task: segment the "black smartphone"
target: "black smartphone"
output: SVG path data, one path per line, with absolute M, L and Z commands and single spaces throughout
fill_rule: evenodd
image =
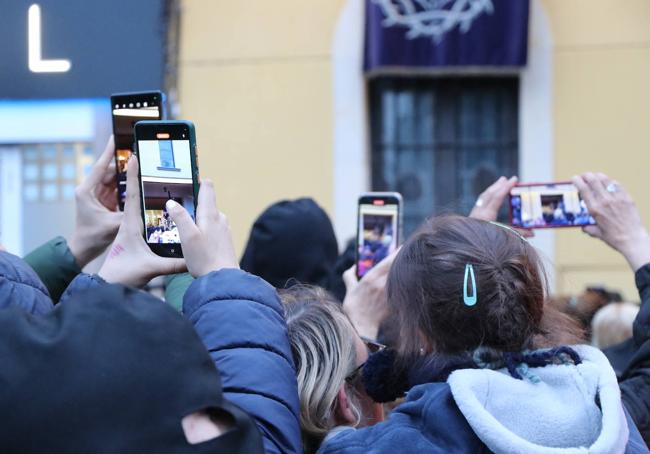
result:
M 542 183 L 522 184 L 514 187 L 510 193 L 510 217 L 512 226 L 526 229 L 543 228 L 578 227 L 596 224 L 594 218 L 590 215 L 586 205 L 582 199 L 576 186 L 569 182 L 555 182 L 553 183 Z
M 363 277 L 366 273 L 397 248 L 401 237 L 402 196 L 396 192 L 376 192 L 362 194 L 358 201 L 358 212 L 356 256 L 357 279 Z
M 145 240 L 153 252 L 163 257 L 183 257 L 181 242 L 177 228 L 166 210 L 166 202 L 172 199 L 184 207 L 194 219 L 199 186 L 199 178 L 196 154 L 196 142 L 194 124 L 188 121 L 140 121 L 135 124 L 136 153 L 139 160 L 139 178 L 142 202 L 142 212 Z
M 134 126 L 136 122 L 143 120 L 160 120 L 164 118 L 164 94 L 160 91 L 116 94 L 111 95 L 112 116 L 113 130 L 115 145 L 115 155 L 118 201 L 119 209 L 123 212 L 126 189 L 126 165 L 134 149 Z

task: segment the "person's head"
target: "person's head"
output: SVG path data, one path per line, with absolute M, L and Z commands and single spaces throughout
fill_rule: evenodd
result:
M 427 352 L 454 354 L 487 347 L 503 351 L 515 351 L 580 341 L 579 333 L 569 319 L 556 312 L 545 310 L 546 283 L 542 264 L 534 248 L 513 230 L 497 224 L 458 216 L 442 216 L 430 220 L 405 243 L 396 257 L 388 278 L 387 291 L 388 305 L 398 321 L 400 329 L 399 346 L 400 356 L 407 358 Z M 464 294 L 477 296 L 475 305 L 465 304 Z M 472 280 L 466 278 L 469 266 L 474 272 L 476 287 L 472 288 Z
M 338 243 L 330 220 L 326 212 L 311 198 L 300 198 L 302 199 L 280 201 L 267 208 L 256 220 L 252 228 L 240 265 L 242 269 L 261 277 L 276 288 L 284 288 L 293 280 L 298 282 L 330 288 L 334 279 L 333 273 L 338 254 Z
M 11 415 L 0 427 L 0 441 L 7 452 L 41 452 L 45 449 L 55 452 L 263 452 L 261 436 L 252 418 L 243 411 L 223 399 L 220 376 L 210 356 L 190 323 L 167 305 L 144 293 L 118 286 L 106 285 L 78 293 L 48 313 L 36 317 L 11 309 L 0 311 L 0 356 L 7 362 L 0 370 L 0 406 Z
M 361 367 L 368 359 L 368 348 L 359 336 L 336 300 L 324 290 L 317 287 L 298 285 L 279 292 L 285 307 L 289 337 L 296 367 L 301 410 L 301 424 L 307 451 L 317 445 L 330 430 L 338 426 L 363 426 L 380 417 L 381 410 L 366 396 L 361 383 Z
M 597 311 L 591 323 L 592 331 L 592 344 L 599 349 L 603 349 L 620 343 L 632 337 L 633 325 L 635 319 L 640 309 L 637 304 L 626 302 L 608 304 Z

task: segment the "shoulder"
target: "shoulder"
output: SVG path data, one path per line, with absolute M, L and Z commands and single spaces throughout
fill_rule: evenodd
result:
M 213 272 L 194 281 L 188 289 L 183 302 L 183 311 L 186 315 L 190 316 L 202 307 L 209 303 L 223 301 L 239 301 L 256 303 L 277 313 L 283 318 L 283 310 L 275 288 L 262 279 L 238 269 L 225 269 Z
M 361 453 L 370 450 L 374 452 L 385 452 L 401 450 L 408 445 L 411 452 L 427 452 L 440 453 L 444 452 L 467 453 L 481 452 L 483 445 L 474 434 L 455 404 L 449 385 L 445 383 L 431 383 L 413 387 L 409 392 L 405 401 L 392 412 L 388 420 L 374 426 L 353 431 L 344 431 L 324 444 L 319 452 L 324 453 Z
M 24 309 L 30 313 L 37 314 L 49 312 L 53 307 L 48 291 L 32 268 L 20 258 L 6 252 L 0 252 L 0 307 L 4 308 L 9 307 L 18 307 Z

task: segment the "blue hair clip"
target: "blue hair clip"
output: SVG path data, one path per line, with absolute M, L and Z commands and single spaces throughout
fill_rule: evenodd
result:
M 477 291 L 475 275 L 473 265 L 468 263 L 465 268 L 464 280 L 463 289 L 463 301 L 466 306 L 474 306 L 477 301 Z M 472 293 L 471 297 L 468 293 L 468 277 L 471 277 Z

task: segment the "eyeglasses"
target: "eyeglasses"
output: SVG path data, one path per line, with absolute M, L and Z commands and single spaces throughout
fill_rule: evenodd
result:
M 385 349 L 386 345 L 377 342 L 367 338 L 361 337 L 368 351 L 369 356 L 373 354 L 377 353 Z M 351 383 L 355 381 L 359 376 L 361 372 L 367 361 L 365 361 L 357 367 L 345 378 L 346 382 Z

